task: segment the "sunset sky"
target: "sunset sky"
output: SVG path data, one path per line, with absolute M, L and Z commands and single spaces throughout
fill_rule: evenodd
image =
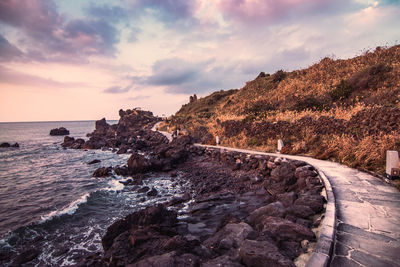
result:
M 317 62 L 323 57 L 346 58 L 361 54 L 366 49 L 373 49 L 377 46 L 398 44 L 400 39 L 400 1 L 336 0 L 115 0 L 0 0 L 0 121 L 36 121 L 59 120 L 116 119 L 120 108 L 142 107 L 158 115 L 175 113 L 195 93 L 201 97 L 212 91 L 223 89 L 240 88 L 249 80 L 254 79 L 261 71 L 272 73 L 280 69 L 289 70 L 306 67 Z

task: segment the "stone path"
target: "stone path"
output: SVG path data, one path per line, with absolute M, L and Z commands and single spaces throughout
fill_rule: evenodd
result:
M 216 148 L 252 154 L 260 154 L 269 155 L 304 161 L 317 168 L 319 172 L 324 174 L 329 181 L 333 191 L 336 207 L 335 212 L 326 212 L 326 217 L 332 216 L 336 213 L 336 223 L 332 233 L 336 232 L 333 249 L 330 266 L 371 266 L 375 267 L 386 266 L 400 266 L 400 192 L 376 177 L 347 167 L 337 163 L 306 157 L 259 152 L 255 151 L 216 146 L 206 146 L 210 148 Z M 195 144 L 199 146 L 205 145 Z M 335 218 L 327 218 L 331 220 Z
M 330 182 L 326 183 L 327 193 L 332 192 L 334 196 L 328 197 L 328 201 L 334 199 L 335 207 L 327 207 L 325 215 L 325 228 L 322 233 L 313 258 L 309 261 L 316 260 L 308 266 L 323 266 L 329 262 L 324 258 L 327 251 L 331 251 L 330 266 L 358 266 L 375 267 L 400 266 L 400 192 L 377 177 L 359 171 L 334 162 L 318 160 L 308 157 L 259 152 L 252 150 L 238 149 L 226 147 L 195 144 L 199 146 L 234 151 L 251 154 L 269 155 L 304 161 L 316 168 L 324 178 Z M 172 140 L 171 135 L 166 132 L 160 132 Z M 322 240 L 325 232 L 327 241 Z M 319 248 L 322 252 L 318 253 Z

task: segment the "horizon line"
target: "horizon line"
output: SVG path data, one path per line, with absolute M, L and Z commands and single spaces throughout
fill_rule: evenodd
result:
M 33 121 L 35 120 L 29 121 L 0 121 L 0 123 L 46 123 L 63 122 L 83 122 L 96 121 L 100 119 L 83 119 L 81 120 L 51 120 L 45 121 L 47 120 L 43 120 Z M 106 117 L 106 121 L 117 121 L 120 119 L 107 119 Z

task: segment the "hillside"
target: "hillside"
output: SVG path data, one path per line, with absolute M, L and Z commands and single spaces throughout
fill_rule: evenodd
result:
M 251 148 L 271 152 L 276 150 L 277 139 L 282 138 L 285 144 L 282 153 L 311 155 L 316 158 L 338 161 L 352 167 L 383 173 L 385 161 L 385 151 L 389 149 L 400 150 L 400 45 L 386 48 L 378 47 L 373 51 L 369 51 L 360 56 L 346 60 L 326 58 L 308 68 L 289 72 L 280 70 L 271 75 L 262 73 L 239 90 L 218 91 L 199 99 L 192 97 L 191 102 L 183 106 L 170 121 L 170 129 L 178 127 L 187 131 L 200 142 L 213 144 L 216 135 L 221 136 L 221 145 L 245 148 Z

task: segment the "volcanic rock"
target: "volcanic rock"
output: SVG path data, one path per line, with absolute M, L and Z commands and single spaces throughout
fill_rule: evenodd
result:
M 93 160 L 89 162 L 88 161 L 88 165 L 97 164 L 95 163 L 100 163 L 101 161 L 97 159 L 95 159 Z
M 245 240 L 239 250 L 239 256 L 241 261 L 247 266 L 253 266 L 257 267 L 270 266 L 294 267 L 296 265 L 292 261 L 280 253 L 277 247 L 273 244 L 267 241 Z
M 56 128 L 51 130 L 50 133 L 51 136 L 68 135 L 70 134 L 69 130 L 65 129 L 67 128 L 61 127 L 60 128 Z
M 96 169 L 93 174 L 93 177 L 106 177 L 111 175 L 112 168 L 110 167 L 103 167 Z
M 8 148 L 12 146 L 8 143 L 6 142 L 5 142 L 3 143 L 1 143 L 0 146 L 2 148 Z

